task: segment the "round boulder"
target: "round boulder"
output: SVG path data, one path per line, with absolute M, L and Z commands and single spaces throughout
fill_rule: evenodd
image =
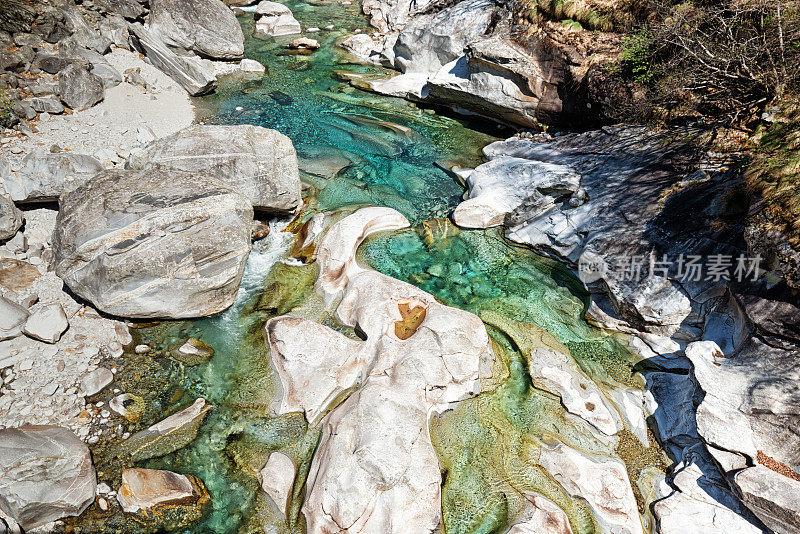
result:
M 53 246 L 57 273 L 74 292 L 104 312 L 117 316 L 135 318 L 190 318 L 210 315 L 224 310 L 233 303 L 250 249 L 250 228 L 253 216 L 252 206 L 246 198 L 220 181 L 207 174 L 154 166 L 143 170 L 106 170 L 76 189 L 61 196 Z

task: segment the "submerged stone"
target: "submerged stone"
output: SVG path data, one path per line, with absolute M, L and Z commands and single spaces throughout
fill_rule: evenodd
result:
M 175 451 L 189 444 L 196 438 L 201 425 L 212 406 L 202 398 L 198 398 L 192 405 L 185 409 L 168 417 L 145 430 L 138 432 L 120 444 L 116 452 L 117 456 L 129 456 L 131 461 L 140 461 L 150 458 L 163 456 Z
M 195 338 L 190 338 L 171 351 L 171 356 L 175 359 L 188 366 L 200 365 L 209 361 L 214 356 L 214 349 L 209 345 Z

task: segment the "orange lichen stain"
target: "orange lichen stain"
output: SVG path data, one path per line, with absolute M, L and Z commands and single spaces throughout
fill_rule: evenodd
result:
M 395 322 L 395 334 L 399 339 L 404 340 L 408 339 L 415 333 L 426 317 L 426 308 L 420 305 L 416 305 L 412 308 L 410 302 L 400 302 L 398 308 L 402 319 Z
M 758 449 L 756 461 L 760 464 L 776 472 L 794 480 L 800 481 L 800 473 L 798 473 L 786 464 L 782 463 L 767 455 L 762 451 Z

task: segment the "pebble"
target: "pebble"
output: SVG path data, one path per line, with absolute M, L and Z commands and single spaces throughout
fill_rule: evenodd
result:
M 143 354 L 148 352 L 150 348 L 148 345 L 144 344 L 140 344 L 135 347 L 134 352 L 137 354 Z
M 109 508 L 108 502 L 103 498 L 102 497 L 98 499 L 98 507 L 103 511 L 107 511 Z
M 17 155 L 22 153 L 23 151 L 24 150 L 20 147 L 16 146 L 10 148 L 10 152 L 13 154 Z
M 53 381 L 44 387 L 42 391 L 44 395 L 49 396 L 54 395 L 57 389 L 58 389 L 59 385 L 57 382 Z

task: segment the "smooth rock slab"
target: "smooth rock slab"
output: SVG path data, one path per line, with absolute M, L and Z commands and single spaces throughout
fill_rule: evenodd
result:
M 599 430 L 607 435 L 615 435 L 618 430 L 616 422 L 599 387 L 587 376 L 582 372 L 577 364 L 568 355 L 552 350 L 539 348 L 531 351 L 529 358 L 529 369 L 535 385 L 544 388 L 560 397 L 562 403 L 568 412 L 572 413 L 589 422 Z
M 374 232 L 407 227 L 409 223 L 399 212 L 388 208 L 363 208 L 332 226 L 318 247 L 317 260 L 320 270 L 317 289 L 330 304 L 342 297 L 335 312 L 340 322 L 363 330 L 367 341 L 357 341 L 311 321 L 283 316 L 269 322 L 266 329 L 273 359 L 279 368 L 284 391 L 301 392 L 300 396 L 288 397 L 280 410 L 296 410 L 301 402 L 308 415 L 314 415 L 341 391 L 360 381 L 360 387 L 323 419 L 323 433 L 309 473 L 307 497 L 303 507 L 310 532 L 335 532 L 347 525 L 350 532 L 414 534 L 433 531 L 441 521 L 440 467 L 427 430 L 429 414 L 477 392 L 480 361 L 492 359 L 488 335 L 482 321 L 473 314 L 439 304 L 431 295 L 411 285 L 357 265 L 355 251 L 366 236 Z M 424 309 L 411 328 L 401 311 Z M 410 327 L 398 335 L 398 322 Z
M 109 369 L 103 367 L 99 367 L 85 376 L 81 382 L 81 390 L 86 397 L 91 396 L 99 392 L 113 381 L 114 375 Z
M 26 156 L 22 161 L 17 171 L 7 170 L 3 177 L 6 190 L 15 202 L 56 201 L 63 192 L 77 187 L 85 181 L 104 169 L 101 163 L 91 156 L 79 154 L 65 153 L 48 153 L 38 148 Z
M 163 470 L 132 468 L 122 471 L 122 485 L 118 492 L 118 500 L 123 510 L 128 513 L 135 513 L 157 509 L 166 505 L 177 504 L 195 504 L 208 494 L 199 479 L 191 475 L 185 475 Z
M 291 492 L 296 470 L 294 463 L 288 456 L 280 452 L 273 452 L 269 457 L 265 465 L 259 472 L 259 477 L 262 489 L 277 505 L 283 511 L 285 511 L 289 493 Z
M 613 532 L 644 533 L 640 520 L 636 502 L 624 464 L 618 460 L 606 458 L 593 458 L 561 443 L 553 447 L 542 447 L 538 463 L 552 475 L 571 495 L 585 499 L 601 526 L 604 532 Z
M 469 199 L 461 203 L 453 213 L 454 222 L 460 226 L 471 228 L 485 228 L 502 225 L 513 226 L 531 217 L 538 217 L 554 208 L 558 199 L 570 196 L 580 188 L 580 175 L 573 169 L 567 166 L 504 156 L 480 165 L 466 177 L 469 188 Z M 517 212 L 521 212 L 525 217 L 521 219 Z
M 224 310 L 233 303 L 250 249 L 250 228 L 254 212 L 247 199 L 218 180 L 202 173 L 190 173 L 162 167 L 153 167 L 145 170 L 107 170 L 74 191 L 62 196 L 53 243 L 56 272 L 74 292 L 106 313 L 124 317 L 149 318 L 161 317 L 182 318 L 205 316 Z
M 152 32 L 158 35 L 166 45 L 175 48 L 195 52 L 204 57 L 223 60 L 241 59 L 244 52 L 244 37 L 241 27 L 233 13 L 221 0 L 152 0 L 148 22 Z
M 95 499 L 97 484 L 89 450 L 69 429 L 53 426 L 26 426 L 18 428 L 0 430 L 0 508 L 14 519 L 26 530 L 68 516 L 76 516 L 83 512 Z
M 217 178 L 248 198 L 256 209 L 278 212 L 291 212 L 301 203 L 300 183 L 296 151 L 290 139 L 277 131 L 250 125 L 227 126 L 213 125 L 194 125 L 152 143 L 143 151 L 130 156 L 129 166 L 134 169 L 143 169 L 153 164 L 158 164 L 173 169 L 203 173 Z
M 69 324 L 65 311 L 60 303 L 50 303 L 42 306 L 32 313 L 27 320 L 23 332 L 27 335 L 31 337 L 47 343 L 56 343 L 61 337 L 64 331 L 68 328 Z
M 205 63 L 195 56 L 180 56 L 166 46 L 157 35 L 151 32 L 139 23 L 128 25 L 131 46 L 145 55 L 154 66 L 169 76 L 188 92 L 192 96 L 199 96 L 213 92 L 217 84 L 213 66 Z
M 378 46 L 370 36 L 366 34 L 357 34 L 348 37 L 339 45 L 340 47 L 357 57 L 363 59 L 368 59 L 373 53 L 377 51 Z
M 796 534 L 800 532 L 800 481 L 788 477 L 774 471 L 762 465 L 757 465 L 738 472 L 734 477 L 734 484 L 743 497 L 744 503 L 765 525 L 778 534 Z
M 0 341 L 14 338 L 22 334 L 22 331 L 28 318 L 29 314 L 28 310 L 12 301 L 0 296 Z
M 524 495 L 526 500 L 523 515 L 511 527 L 505 534 L 573 534 L 567 515 L 553 502 L 538 494 L 527 491 Z
M 129 455 L 132 462 L 169 454 L 189 444 L 195 439 L 206 416 L 211 411 L 212 407 L 204 398 L 198 398 L 194 403 L 185 409 L 170 416 L 150 427 L 135 434 L 120 444 L 119 449 L 119 455 Z

